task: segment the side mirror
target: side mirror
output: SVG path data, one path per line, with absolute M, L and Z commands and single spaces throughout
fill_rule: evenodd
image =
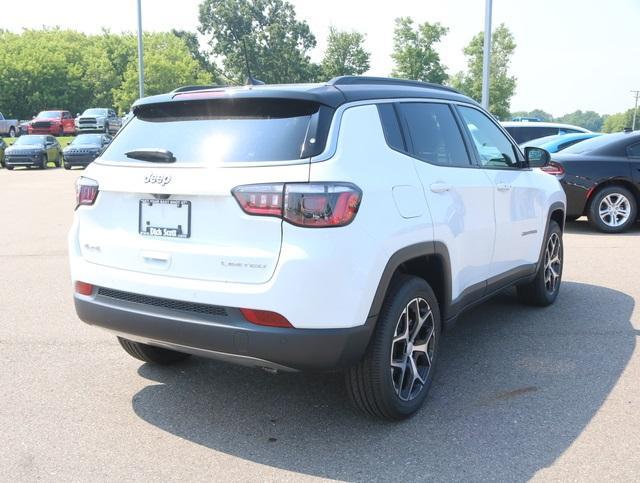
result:
M 530 168 L 541 168 L 548 165 L 550 161 L 550 156 L 549 152 L 544 149 L 537 147 L 533 147 L 525 147 L 525 159 L 527 163 Z

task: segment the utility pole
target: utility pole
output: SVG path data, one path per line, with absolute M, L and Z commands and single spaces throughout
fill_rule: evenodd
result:
M 635 131 L 636 119 L 637 116 L 638 102 L 640 95 L 640 90 L 634 90 L 630 91 L 635 95 L 635 103 L 633 117 L 632 127 L 632 131 Z
M 137 31 L 138 45 L 138 59 L 139 81 L 139 96 L 140 98 L 144 97 L 144 62 L 143 58 L 144 54 L 143 49 L 142 21 L 142 15 L 141 0 L 137 0 L 137 19 L 138 27 Z
M 489 80 L 490 68 L 491 46 L 492 1 L 493 0 L 486 0 L 485 11 L 484 47 L 483 52 L 483 69 L 482 92 L 481 105 L 488 110 L 489 106 Z

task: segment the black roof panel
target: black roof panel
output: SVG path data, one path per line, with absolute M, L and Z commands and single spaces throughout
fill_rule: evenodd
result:
M 234 87 L 204 86 L 200 89 L 196 86 L 189 86 L 184 89 L 179 88 L 170 93 L 141 99 L 134 103 L 134 111 L 139 106 L 159 103 L 202 100 L 219 98 L 223 99 L 242 98 L 274 98 L 304 100 L 312 101 L 335 108 L 347 102 L 361 101 L 377 99 L 406 98 L 437 99 L 459 101 L 477 104 L 475 101 L 451 88 L 435 84 L 399 79 L 372 77 L 346 76 L 335 78 L 325 84 L 294 84 L 272 85 L 257 85 Z

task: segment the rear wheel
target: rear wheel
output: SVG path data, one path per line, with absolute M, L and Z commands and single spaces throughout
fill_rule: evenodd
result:
M 591 225 L 600 231 L 608 233 L 619 233 L 624 231 L 631 227 L 635 222 L 637 217 L 637 204 L 635 196 L 627 189 L 621 186 L 608 186 L 595 194 L 590 203 L 588 213 L 588 219 Z
M 557 222 L 551 221 L 549 226 L 542 259 L 534 280 L 528 283 L 517 286 L 517 293 L 522 302 L 530 305 L 543 306 L 551 305 L 556 299 L 558 295 L 560 287 L 563 267 L 563 247 L 562 232 Z
M 167 365 L 178 362 L 190 357 L 191 355 L 171 350 L 157 347 L 132 341 L 119 337 L 118 340 L 123 349 L 130 355 L 135 358 L 145 362 L 163 365 Z
M 438 352 L 441 322 L 437 300 L 430 286 L 421 278 L 405 275 L 395 277 L 390 287 L 377 321 L 375 330 L 366 353 L 362 360 L 346 372 L 346 385 L 351 400 L 358 409 L 374 417 L 395 420 L 407 418 L 418 410 L 426 398 L 433 379 Z

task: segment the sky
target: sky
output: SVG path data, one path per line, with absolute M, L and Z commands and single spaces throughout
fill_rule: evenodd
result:
M 512 59 L 511 72 L 518 79 L 516 92 L 511 103 L 511 111 L 542 109 L 556 116 L 580 109 L 609 114 L 633 108 L 632 89 L 640 89 L 640 0 L 493 0 L 493 26 L 504 23 L 513 31 L 517 47 Z M 388 76 L 393 66 L 391 57 L 394 17 L 411 16 L 418 22 L 440 22 L 451 30 L 437 48 L 450 74 L 463 70 L 466 64 L 462 51 L 473 35 L 484 28 L 484 0 L 289 0 L 295 7 L 299 18 L 308 22 L 319 43 L 311 56 L 316 62 L 321 59 L 330 25 L 343 30 L 356 30 L 366 34 L 366 47 L 371 53 L 370 75 Z M 136 0 L 66 0 L 62 3 L 48 0 L 29 0 L 28 8 L 21 6 L 3 8 L 0 18 L 0 28 L 18 32 L 25 28 L 57 26 L 95 34 L 105 27 L 115 32 L 136 30 Z M 174 28 L 195 31 L 198 25 L 198 6 L 202 0 L 142 0 L 144 30 L 165 31 Z

